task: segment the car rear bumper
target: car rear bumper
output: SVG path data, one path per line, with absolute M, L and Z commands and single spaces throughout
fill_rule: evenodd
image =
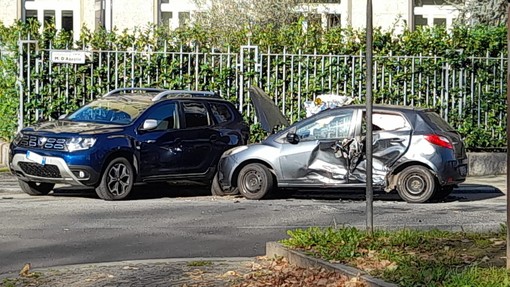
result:
M 444 168 L 438 172 L 437 177 L 441 186 L 451 185 L 455 185 L 464 182 L 468 173 L 468 162 L 467 158 L 460 160 L 454 160 L 448 161 L 444 164 Z
M 93 186 L 98 180 L 98 173 L 88 166 L 71 166 L 66 163 L 65 160 L 59 157 L 49 156 L 45 156 L 45 165 L 29 160 L 25 153 L 18 153 L 13 156 L 10 162 L 9 167 L 12 173 L 22 180 L 38 182 L 57 183 L 79 186 Z

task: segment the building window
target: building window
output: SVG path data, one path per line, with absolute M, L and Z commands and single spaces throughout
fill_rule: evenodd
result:
M 31 19 L 35 19 L 36 22 L 38 18 L 38 14 L 37 10 L 26 10 L 25 13 L 25 19 L 27 22 Z
M 173 13 L 171 12 L 161 12 L 161 24 L 166 27 L 170 27 L 170 24 L 173 17 Z
M 446 26 L 447 22 L 446 24 L 446 18 L 434 18 L 433 20 L 433 24 L 435 25 L 439 25 Z
M 327 28 L 340 27 L 341 25 L 341 15 L 339 14 L 327 14 Z
M 415 0 L 415 7 L 421 7 L 425 5 L 433 5 L 437 6 L 442 5 L 446 5 L 448 4 L 446 0 Z
M 95 27 L 96 29 L 105 27 L 105 5 L 104 0 L 95 0 Z
M 179 23 L 179 27 L 180 27 L 184 26 L 188 24 L 190 19 L 190 12 L 180 12 L 178 13 Z
M 416 27 L 421 26 L 427 26 L 428 24 L 427 19 L 425 18 L 421 15 L 415 15 L 414 18 L 414 23 Z
M 49 23 L 55 23 L 55 10 L 44 10 L 44 25 L 45 25 Z
M 73 29 L 73 11 L 69 10 L 63 10 L 62 13 L 62 30 L 67 31 L 72 31 Z

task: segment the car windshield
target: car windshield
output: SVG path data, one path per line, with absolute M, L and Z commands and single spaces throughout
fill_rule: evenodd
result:
M 429 120 L 440 130 L 444 132 L 451 132 L 456 130 L 452 127 L 442 118 L 436 113 L 434 112 L 428 112 L 424 113 Z
M 65 118 L 68 120 L 84 122 L 90 122 L 107 123 L 123 125 L 131 123 L 139 114 L 149 106 L 152 103 L 148 101 L 127 101 L 120 97 L 113 97 L 111 98 L 104 98 L 98 99 L 77 110 L 77 111 Z

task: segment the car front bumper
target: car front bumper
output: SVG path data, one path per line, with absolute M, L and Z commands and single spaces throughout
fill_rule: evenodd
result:
M 77 186 L 93 186 L 98 180 L 98 174 L 91 168 L 87 166 L 69 166 L 63 158 L 51 156 L 45 156 L 45 164 L 40 164 L 28 159 L 25 153 L 18 153 L 12 156 L 9 166 L 11 172 L 19 178 L 26 181 L 67 184 Z
M 225 188 L 229 188 L 233 186 L 233 179 L 236 166 L 237 166 L 235 158 L 235 155 L 231 155 L 227 156 L 222 156 L 219 161 L 218 166 L 218 179 L 221 186 Z

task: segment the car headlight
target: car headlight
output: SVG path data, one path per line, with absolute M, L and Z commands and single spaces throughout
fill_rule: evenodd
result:
M 71 138 L 67 143 L 67 147 L 68 151 L 72 152 L 74 151 L 85 150 L 90 148 L 95 144 L 96 140 L 96 138 L 86 138 L 78 137 L 76 138 Z
M 238 146 L 236 147 L 235 147 L 231 149 L 226 151 L 225 154 L 225 155 L 229 156 L 227 155 L 232 155 L 238 153 L 247 149 L 249 147 L 247 146 Z

